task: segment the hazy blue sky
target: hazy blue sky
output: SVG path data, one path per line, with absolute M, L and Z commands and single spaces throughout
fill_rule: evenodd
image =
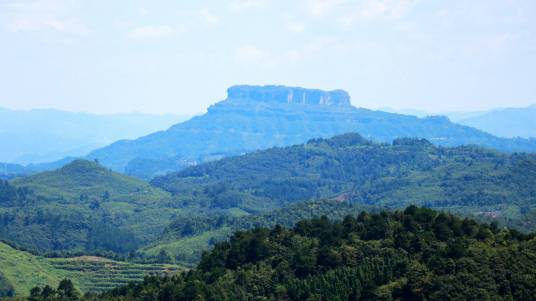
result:
M 446 1 L 408 0 L 327 0 L 289 1 L 249 0 L 212 1 L 84 0 L 0 0 L 0 107 L 19 108 L 50 107 L 75 111 L 108 112 L 140 111 L 145 112 L 193 113 L 202 111 L 209 105 L 224 98 L 227 87 L 234 84 L 280 84 L 329 89 L 341 88 L 350 92 L 353 105 L 367 107 L 417 108 L 431 111 L 479 109 L 502 106 L 521 106 L 536 103 L 536 0 L 450 0 Z

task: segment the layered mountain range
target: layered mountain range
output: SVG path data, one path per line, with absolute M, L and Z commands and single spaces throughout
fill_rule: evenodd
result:
M 349 132 L 358 132 L 366 138 L 381 142 L 389 142 L 400 137 L 416 137 L 428 139 L 434 144 L 444 146 L 455 146 L 467 144 L 475 144 L 507 152 L 531 152 L 536 150 L 536 139 L 512 139 L 500 138 L 476 129 L 450 122 L 446 117 L 433 117 L 419 118 L 412 116 L 375 111 L 352 106 L 349 94 L 342 90 L 327 91 L 281 86 L 233 86 L 228 89 L 227 98 L 208 108 L 207 113 L 182 123 L 177 124 L 165 131 L 158 132 L 133 140 L 121 140 L 92 152 L 86 158 L 95 159 L 114 170 L 143 178 L 151 178 L 155 176 L 182 169 L 191 165 L 224 157 L 276 146 L 286 146 L 305 142 L 312 138 L 328 137 Z
M 536 137 L 536 105 L 520 108 L 511 108 L 499 109 L 481 113 L 466 117 L 460 117 L 454 120 L 459 123 L 480 129 L 501 137 Z
M 126 113 L 101 115 L 89 113 L 79 113 L 49 109 L 15 110 L 0 108 L 0 140 L 2 144 L 0 151 L 0 162 L 10 163 L 23 165 L 54 161 L 69 156 L 83 156 L 96 148 L 105 146 L 119 139 L 133 139 L 162 129 L 166 129 L 178 122 L 184 121 L 191 116 L 165 115 L 155 115 L 140 113 Z

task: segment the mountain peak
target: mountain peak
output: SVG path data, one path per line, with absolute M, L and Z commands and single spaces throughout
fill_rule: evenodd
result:
M 227 90 L 228 100 L 243 100 L 259 102 L 263 102 L 313 105 L 351 107 L 349 94 L 343 90 L 326 91 L 317 89 L 309 89 L 297 87 L 277 86 L 274 85 L 262 86 L 236 85 L 231 87 Z
M 65 165 L 60 169 L 62 172 L 66 172 L 68 173 L 72 172 L 79 173 L 85 173 L 97 171 L 107 171 L 107 169 L 100 165 L 96 162 L 82 159 L 77 159 Z
M 70 178 L 70 180 L 74 180 L 87 185 L 92 185 L 95 181 L 100 182 L 105 182 L 109 180 L 114 177 L 114 173 L 111 170 L 104 167 L 98 163 L 94 161 L 87 160 L 81 159 L 77 159 L 56 170 L 49 172 L 55 174 L 59 177 L 64 178 Z

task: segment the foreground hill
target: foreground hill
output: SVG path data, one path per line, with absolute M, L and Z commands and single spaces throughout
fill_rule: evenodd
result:
M 114 170 L 145 178 L 184 168 L 190 165 L 230 155 L 277 146 L 286 146 L 305 142 L 311 138 L 327 137 L 350 132 L 359 132 L 365 137 L 378 141 L 389 142 L 399 137 L 416 137 L 428 139 L 437 145 L 452 146 L 467 144 L 476 144 L 508 152 L 515 151 L 531 152 L 536 150 L 536 140 L 499 138 L 473 128 L 452 123 L 447 118 L 441 117 L 420 118 L 353 107 L 348 94 L 342 90 L 326 91 L 278 86 L 235 86 L 228 89 L 227 99 L 211 106 L 206 114 L 175 125 L 165 131 L 159 132 L 134 140 L 122 140 L 90 153 L 88 158 L 96 159 Z
M 349 216 L 337 223 L 325 218 L 300 221 L 293 229 L 287 229 L 277 226 L 271 229 L 259 228 L 248 231 L 235 233 L 229 241 L 217 244 L 213 250 L 205 255 L 196 269 L 175 277 L 146 279 L 142 284 L 125 286 L 102 294 L 98 300 L 536 300 L 536 290 L 536 241 L 533 235 L 523 235 L 518 232 L 499 228 L 427 209 L 411 207 L 402 212 L 372 214 L 362 213 L 355 217 Z
M 4 243 L 0 242 L 0 296 L 23 296 L 28 295 L 31 288 L 44 285 L 57 286 L 62 279 L 69 278 L 83 292 L 99 292 L 132 282 L 141 282 L 145 276 L 152 274 L 175 273 L 179 270 L 178 266 L 166 264 L 136 264 L 111 260 L 106 258 L 89 256 L 68 258 L 47 258 L 33 255 L 27 252 L 17 250 Z
M 536 207 L 536 154 L 504 154 L 472 146 L 449 148 L 437 147 L 425 140 L 409 139 L 397 139 L 391 144 L 374 143 L 356 134 L 347 134 L 328 139 L 314 139 L 306 144 L 283 148 L 276 148 L 213 162 L 190 168 L 183 171 L 154 179 L 151 183 L 174 194 L 176 199 L 184 203 L 213 208 L 239 208 L 254 213 L 280 207 L 290 203 L 317 198 L 333 198 L 337 200 L 383 207 L 403 207 L 410 203 L 432 207 L 460 209 L 465 208 L 474 212 L 507 210 L 530 211 Z
M 125 253 L 150 240 L 164 228 L 175 213 L 181 210 L 170 206 L 170 197 L 168 193 L 157 188 L 152 187 L 146 182 L 110 171 L 94 162 L 77 160 L 59 169 L 13 180 L 11 183 L 0 182 L 0 238 L 20 246 L 37 251 L 67 250 L 71 251 L 106 250 Z
M 0 148 L 0 162 L 6 162 L 24 164 L 53 161 L 58 160 L 66 156 L 83 156 L 95 148 L 104 146 L 120 139 L 133 139 L 159 130 L 163 130 L 178 122 L 186 120 L 188 116 L 162 115 L 153 115 L 138 113 L 132 113 L 101 115 L 86 113 L 79 113 L 47 109 L 30 110 L 26 111 L 16 110 L 0 109 L 0 144 L 4 147 Z

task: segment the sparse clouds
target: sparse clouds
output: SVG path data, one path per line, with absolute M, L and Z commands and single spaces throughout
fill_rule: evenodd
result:
M 397 19 L 402 17 L 406 15 L 410 10 L 413 7 L 418 3 L 418 0 L 369 0 L 367 1 L 363 1 L 363 4 L 358 8 L 357 15 L 363 18 L 376 18 L 380 17 Z
M 70 19 L 58 19 L 49 17 L 27 16 L 17 16 L 10 21 L 8 25 L 9 30 L 16 32 L 23 31 L 51 30 L 64 33 L 77 34 L 85 34 L 89 32 L 89 30 L 87 27 L 76 20 Z
M 276 63 L 276 60 L 272 53 L 269 51 L 261 49 L 253 45 L 245 45 L 236 49 L 235 54 L 235 60 L 239 63 L 249 65 L 259 66 L 264 67 L 274 67 Z
M 348 0 L 309 0 L 303 2 L 303 6 L 306 13 L 313 17 L 328 17 L 342 25 L 347 26 L 351 25 L 358 21 L 367 21 L 381 19 L 398 19 L 404 17 L 418 2 L 418 0 L 360 0 L 356 1 Z
M 274 68 L 288 65 L 292 63 L 296 63 L 302 60 L 314 50 L 306 49 L 310 46 L 305 44 L 303 48 L 294 48 L 277 51 L 260 47 L 253 45 L 245 45 L 237 48 L 235 51 L 235 61 L 242 65 L 259 67 L 265 69 L 272 69 Z
M 216 25 L 220 22 L 220 18 L 217 16 L 211 13 L 207 8 L 204 8 L 199 11 L 199 14 L 201 18 L 201 19 L 210 25 Z
M 328 14 L 333 10 L 338 7 L 342 5 L 347 1 L 343 0 L 305 0 L 303 3 L 305 10 L 309 13 L 314 16 L 322 16 Z
M 442 87 L 441 79 L 480 79 L 494 89 L 478 93 L 472 88 L 466 91 L 468 95 L 488 99 L 501 95 L 500 87 L 505 87 L 502 92 L 523 96 L 535 94 L 529 79 L 534 78 L 536 42 L 535 0 L 510 0 L 433 1 L 417 0 L 303 0 L 293 1 L 273 0 L 177 1 L 31 0 L 0 0 L 0 38 L 5 45 L 0 62 L 7 97 L 39 98 L 59 82 L 89 83 L 99 81 L 106 73 L 126 87 L 131 87 L 133 78 L 145 79 L 148 68 L 154 68 L 151 76 L 161 82 L 172 81 L 166 89 L 162 89 L 162 95 L 173 95 L 176 91 L 176 76 L 184 78 L 184 86 L 193 87 L 196 81 L 208 85 L 206 91 L 223 91 L 218 82 L 240 82 L 245 79 L 269 81 L 303 80 L 313 86 L 317 83 L 355 89 L 356 97 L 373 104 L 398 98 L 398 94 L 414 89 L 403 97 L 415 99 Z M 30 72 L 36 76 L 31 80 L 42 84 L 42 90 L 22 89 L 20 85 L 29 81 Z M 383 89 L 385 82 L 401 86 L 400 90 Z M 48 97 L 61 96 L 66 85 L 62 85 Z M 90 91 L 86 98 L 97 99 L 100 95 Z M 76 99 L 79 89 L 74 90 L 67 98 Z M 73 74 L 77 74 L 85 80 L 74 80 Z M 437 79 L 437 85 L 422 85 Z M 89 86 L 87 91 L 98 90 Z M 114 76 L 116 70 L 123 72 Z
M 174 27 L 167 25 L 161 25 L 157 26 L 153 25 L 149 25 L 147 26 L 143 26 L 135 28 L 128 33 L 128 37 L 132 39 L 139 40 L 153 40 L 168 37 L 176 33 L 184 31 L 184 29 L 180 28 L 178 29 Z
M 303 33 L 305 30 L 305 25 L 303 22 L 293 21 L 288 21 L 286 24 L 286 26 L 287 30 L 293 33 L 300 34 L 298 33 Z
M 266 8 L 268 6 L 269 0 L 234 0 L 230 2 L 228 6 L 231 11 L 239 12 L 244 11 L 250 9 Z
M 32 1 L 14 1 L 5 3 L 3 8 L 7 17 L 6 27 L 13 32 L 48 30 L 62 33 L 77 34 L 86 34 L 90 32 L 89 28 L 73 15 L 73 11 L 76 11 L 76 5 L 73 1 L 61 0 L 34 0 Z
M 137 13 L 141 16 L 147 16 L 149 14 L 149 10 L 148 9 L 144 7 L 141 7 L 137 9 Z

